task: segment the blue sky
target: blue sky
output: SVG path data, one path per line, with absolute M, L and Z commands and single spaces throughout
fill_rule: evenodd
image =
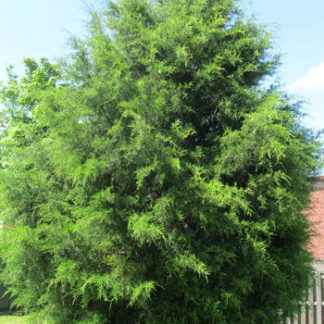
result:
M 254 15 L 259 22 L 266 23 L 274 36 L 274 43 L 275 51 L 282 54 L 281 65 L 278 72 L 282 83 L 288 91 L 306 99 L 307 103 L 304 107 L 307 114 L 305 121 L 308 126 L 318 130 L 324 128 L 324 43 L 323 39 L 324 31 L 324 0 L 311 0 L 307 1 L 303 0 L 245 0 L 244 5 L 249 11 L 254 13 Z
M 87 18 L 86 9 L 86 5 L 80 0 L 0 0 L 0 80 L 5 79 L 5 67 L 9 64 L 17 65 L 21 62 L 23 57 L 31 57 L 35 58 L 46 57 L 52 59 L 59 57 L 68 53 L 67 40 L 70 34 L 82 36 L 85 30 L 85 22 Z
M 279 69 L 278 74 L 283 84 L 289 92 L 296 94 L 307 99 L 308 103 L 305 107 L 305 112 L 309 114 L 305 121 L 307 125 L 315 129 L 324 128 L 324 44 L 322 40 L 324 33 L 324 0 L 312 0 L 308 1 L 300 0 L 242 0 L 242 5 L 248 12 L 253 13 L 257 20 L 262 23 L 267 23 L 274 36 L 274 51 L 282 54 L 282 63 Z M 0 5 L 0 79 L 5 80 L 5 67 L 9 64 L 17 65 L 17 72 L 20 72 L 19 64 L 23 57 L 32 57 L 36 58 L 45 57 L 52 59 L 68 54 L 67 39 L 70 33 L 79 36 L 85 35 L 85 22 L 87 18 L 85 1 L 79 0 L 53 0 L 49 1 L 39 0 L 1 0 Z M 100 3 L 100 0 L 88 0 L 88 3 Z

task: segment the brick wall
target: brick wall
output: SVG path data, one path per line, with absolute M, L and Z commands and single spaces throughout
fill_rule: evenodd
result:
M 322 176 L 321 178 L 317 178 L 314 184 L 314 190 L 311 197 L 311 202 L 310 207 L 308 213 L 307 211 L 308 218 L 311 224 L 311 241 L 309 246 L 309 250 L 313 253 L 315 260 L 324 260 L 324 179 Z

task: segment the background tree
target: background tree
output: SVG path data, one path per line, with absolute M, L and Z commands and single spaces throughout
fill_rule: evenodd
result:
M 311 270 L 311 258 L 306 249 L 308 238 L 308 224 L 302 211 L 306 208 L 311 187 L 307 179 L 316 169 L 319 146 L 308 131 L 300 125 L 298 108 L 275 88 L 265 89 L 263 80 L 274 73 L 278 61 L 269 54 L 271 47 L 269 34 L 242 14 L 232 0 L 170 0 L 166 1 L 122 0 L 112 3 L 101 13 L 93 12 L 89 26 L 89 37 L 83 41 L 72 39 L 73 51 L 71 57 L 58 66 L 42 61 L 26 60 L 26 76 L 19 81 L 13 74 L 1 91 L 6 108 L 2 114 L 3 131 L 1 140 L 0 205 L 5 226 L 1 239 L 2 256 L 6 264 L 1 276 L 16 299 L 17 305 L 55 323 L 279 323 L 279 309 L 288 315 L 296 310 L 297 301 L 303 298 Z

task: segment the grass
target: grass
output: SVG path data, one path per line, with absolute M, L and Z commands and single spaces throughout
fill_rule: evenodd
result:
M 28 323 L 26 321 L 27 317 L 19 316 L 0 316 L 0 324 L 24 324 Z

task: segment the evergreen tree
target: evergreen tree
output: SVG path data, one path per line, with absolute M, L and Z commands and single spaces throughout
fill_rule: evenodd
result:
M 25 60 L 26 74 L 21 80 L 10 73 L 9 83 L 1 88 L 2 100 L 7 108 L 2 111 L 0 190 L 0 210 L 5 223 L 0 246 L 5 265 L 1 275 L 18 306 L 52 323 L 171 323 L 280 323 L 279 313 L 290 314 L 296 311 L 298 301 L 304 297 L 311 268 L 311 257 L 306 248 L 309 236 L 309 227 L 303 211 L 307 206 L 311 186 L 307 178 L 316 170 L 319 147 L 310 132 L 301 126 L 299 108 L 276 88 L 265 89 L 264 79 L 275 72 L 278 60 L 270 55 L 271 41 L 269 34 L 241 13 L 233 0 L 122 0 L 109 3 L 107 9 L 100 13 L 92 12 L 87 40 L 72 39 L 72 56 L 56 66 L 43 59 L 38 63 L 31 59 Z

